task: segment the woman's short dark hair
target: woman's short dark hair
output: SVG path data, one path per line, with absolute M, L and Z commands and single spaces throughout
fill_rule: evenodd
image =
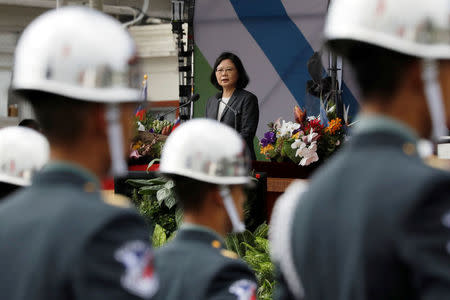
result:
M 238 73 L 238 79 L 236 84 L 236 88 L 239 89 L 243 89 L 247 86 L 249 82 L 249 78 L 247 73 L 241 61 L 238 56 L 230 52 L 223 52 L 216 60 L 214 64 L 210 79 L 211 82 L 217 89 L 222 90 L 222 88 L 219 84 L 216 77 L 216 70 L 219 64 L 224 60 L 229 59 L 232 61 L 236 68 Z
M 394 95 L 402 81 L 412 65 L 418 58 L 366 43 L 352 40 L 335 40 L 327 43 L 330 50 L 344 57 L 351 65 L 355 74 L 355 78 L 360 88 L 363 98 L 369 98 L 375 96 L 382 98 L 388 98 Z

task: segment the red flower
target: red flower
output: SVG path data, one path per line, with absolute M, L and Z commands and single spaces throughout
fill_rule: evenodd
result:
M 256 179 L 260 179 L 260 174 L 258 173 L 256 173 L 255 176 Z
M 316 133 L 319 133 L 317 134 L 321 135 L 323 129 L 323 125 L 321 124 L 319 119 L 315 119 L 308 121 L 308 122 L 305 127 L 304 132 L 307 134 L 309 134 L 311 129 Z

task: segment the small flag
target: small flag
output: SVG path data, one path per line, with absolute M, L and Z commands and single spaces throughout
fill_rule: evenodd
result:
M 175 120 L 175 121 L 171 131 L 171 133 L 180 125 L 181 121 L 179 117 Z
M 146 73 L 144 76 L 144 79 L 142 83 L 141 97 L 142 101 L 138 106 L 135 113 L 135 116 L 139 118 L 139 119 L 141 122 L 144 118 L 146 114 L 146 108 L 145 110 L 147 98 L 147 82 L 148 76 Z

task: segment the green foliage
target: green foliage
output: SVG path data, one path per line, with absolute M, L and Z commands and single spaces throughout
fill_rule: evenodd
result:
M 158 177 L 150 180 L 132 179 L 127 180 L 127 183 L 131 185 L 135 188 L 133 191 L 132 200 L 140 213 L 149 224 L 156 224 L 154 233 L 152 237 L 152 241 L 155 241 L 155 233 L 157 236 L 157 241 L 161 242 L 162 241 L 166 242 L 167 238 L 172 236 L 181 223 L 182 217 L 182 210 L 177 208 L 176 207 L 177 200 L 173 191 L 174 185 L 173 181 L 162 177 Z M 161 231 L 163 229 L 165 236 L 164 240 L 161 236 Z
M 163 128 L 169 126 L 173 126 L 172 122 L 166 120 L 160 121 L 154 118 L 151 114 L 151 112 L 148 112 L 143 120 L 139 120 L 140 119 L 136 118 L 136 131 L 138 127 L 139 126 L 137 122 L 138 121 L 145 127 L 145 130 L 160 134 L 161 134 Z
M 160 225 L 156 224 L 153 232 L 152 239 L 152 243 L 153 247 L 157 248 L 160 247 L 166 243 L 167 237 L 165 231 Z
M 283 145 L 283 149 L 282 154 L 284 153 L 291 161 L 298 165 L 300 162 L 302 157 L 296 156 L 297 149 L 294 149 L 291 147 L 292 143 L 296 140 L 291 138 L 291 139 L 285 141 Z
M 274 276 L 274 266 L 271 261 L 268 237 L 268 224 L 262 224 L 252 233 L 248 230 L 243 233 L 237 234 L 230 234 L 226 239 L 226 245 L 228 249 L 237 253 L 255 272 L 258 282 L 258 286 L 257 295 L 258 299 L 272 299 L 273 295 L 275 279 Z

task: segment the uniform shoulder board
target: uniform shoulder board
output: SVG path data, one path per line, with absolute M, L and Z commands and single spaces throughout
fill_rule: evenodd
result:
M 424 159 L 425 164 L 433 168 L 437 169 L 441 169 L 446 171 L 450 171 L 450 164 L 448 160 L 442 159 L 438 157 L 433 155 Z
M 115 194 L 114 191 L 102 191 L 102 198 L 104 202 L 110 205 L 124 208 L 128 208 L 131 207 L 131 203 L 128 197 L 119 194 Z
M 224 249 L 223 248 L 220 252 L 222 256 L 233 259 L 238 259 L 239 257 L 235 252 L 228 250 Z

